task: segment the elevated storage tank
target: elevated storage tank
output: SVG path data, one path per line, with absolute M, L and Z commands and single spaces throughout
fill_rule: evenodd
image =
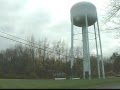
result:
M 88 2 L 78 2 L 80 3 L 76 3 L 76 4 L 72 6 L 70 13 L 71 13 L 71 21 L 73 17 L 73 24 L 76 26 L 81 27 L 85 26 L 85 15 L 87 15 L 88 25 L 89 26 L 93 25 L 97 20 L 97 17 L 96 8 L 92 3 Z

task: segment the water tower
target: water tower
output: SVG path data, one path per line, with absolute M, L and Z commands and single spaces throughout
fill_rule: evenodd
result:
M 91 79 L 91 73 L 90 60 L 89 45 L 88 27 L 93 25 L 94 27 L 95 37 L 96 35 L 96 31 L 98 31 L 99 42 L 100 46 L 100 52 L 101 56 L 100 54 L 101 58 L 100 58 L 102 61 L 102 72 L 103 78 L 105 78 L 104 71 L 104 64 L 102 58 L 102 50 L 101 41 L 99 27 L 97 13 L 96 8 L 92 3 L 88 2 L 81 2 L 74 4 L 72 7 L 70 12 L 71 16 L 71 71 L 73 67 L 74 57 L 74 45 L 73 47 L 74 43 L 74 25 L 78 27 L 82 27 L 82 33 L 83 49 L 83 77 L 84 79 L 87 78 Z M 99 79 L 100 77 L 100 69 L 98 57 L 98 46 L 97 39 L 95 39 L 96 41 L 96 45 L 97 59 L 98 73 Z M 97 25 L 98 29 L 96 29 L 95 23 L 97 22 Z

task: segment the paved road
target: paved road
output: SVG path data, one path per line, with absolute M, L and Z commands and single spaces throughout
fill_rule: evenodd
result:
M 109 84 L 105 85 L 97 86 L 89 88 L 90 89 L 120 89 L 120 84 Z

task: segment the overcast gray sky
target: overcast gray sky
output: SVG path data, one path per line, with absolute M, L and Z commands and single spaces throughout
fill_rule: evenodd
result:
M 47 37 L 51 42 L 54 41 L 60 40 L 61 39 L 65 41 L 69 46 L 70 44 L 70 30 L 71 26 L 70 17 L 70 10 L 72 6 L 73 5 L 78 2 L 82 1 L 84 0 L 0 0 L 0 30 L 4 30 L 3 31 L 8 33 L 22 38 L 25 39 L 29 36 L 33 34 L 36 40 Z M 103 49 L 103 52 L 104 56 L 108 56 L 119 49 L 118 47 L 119 45 L 116 39 L 115 38 L 115 33 L 103 33 L 101 30 L 101 37 Z M 100 25 L 103 18 L 103 14 L 104 16 L 106 11 L 106 7 L 109 3 L 109 0 L 85 0 L 83 1 L 88 1 L 92 3 L 96 6 L 98 14 Z M 4 49 L 12 45 L 14 45 L 14 42 L 0 37 L 0 43 L 1 41 L 0 48 L 0 49 Z M 82 39 L 80 35 L 77 35 L 76 38 L 81 40 L 79 41 L 75 41 L 75 44 L 83 43 L 81 41 Z M 94 42 L 90 41 L 90 48 L 94 49 L 91 51 L 95 51 L 95 49 Z M 81 29 L 76 27 L 75 28 L 75 33 L 81 32 Z M 94 38 L 94 36 L 92 34 L 90 38 Z M 0 33 L 0 35 L 5 35 L 1 33 Z M 90 31 L 92 32 L 91 28 Z

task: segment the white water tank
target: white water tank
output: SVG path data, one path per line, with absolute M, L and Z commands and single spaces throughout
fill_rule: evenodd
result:
M 81 27 L 85 26 L 85 13 L 87 15 L 88 25 L 89 26 L 93 25 L 97 20 L 97 15 L 96 8 L 92 3 L 88 2 L 78 2 L 80 3 L 76 3 L 76 4 L 72 6 L 70 13 L 71 13 L 71 22 L 73 17 L 73 24 L 76 26 Z

